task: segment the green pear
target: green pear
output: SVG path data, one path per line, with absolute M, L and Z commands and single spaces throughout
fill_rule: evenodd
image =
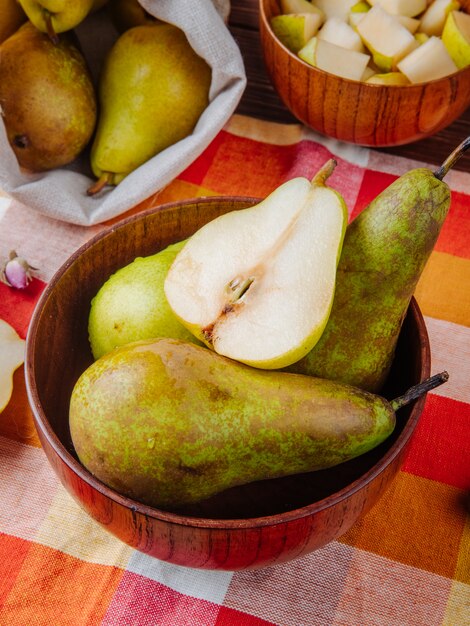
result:
M 458 147 L 435 173 L 425 168 L 414 169 L 400 177 L 375 198 L 348 226 L 338 267 L 335 297 L 328 322 L 320 340 L 308 355 L 290 367 L 289 371 L 332 379 L 375 392 L 380 391 L 389 372 L 402 324 L 415 288 L 436 242 L 450 206 L 450 188 L 442 180 L 447 172 L 470 146 L 470 137 Z
M 17 31 L 20 26 L 27 20 L 27 17 L 17 0 L 3 0 L 1 4 L 0 21 L 0 44 Z
M 164 288 L 168 302 L 178 319 L 199 339 L 218 353 L 258 368 L 269 369 L 284 367 L 306 355 L 321 336 L 330 312 L 334 294 L 337 267 L 347 222 L 347 209 L 343 198 L 324 183 L 337 164 L 331 159 L 317 173 L 311 182 L 303 177 L 293 178 L 277 188 L 261 202 L 249 208 L 224 214 L 206 224 L 195 233 L 177 256 L 166 276 Z
M 390 435 L 395 425 L 395 410 L 408 400 L 399 400 L 392 404 L 380 397 L 345 385 L 305 376 L 253 369 L 198 346 L 171 339 L 159 339 L 126 345 L 95 361 L 80 377 L 72 392 L 70 406 L 70 431 L 75 450 L 82 464 L 101 481 L 122 494 L 156 507 L 171 508 L 202 500 L 236 485 L 330 467 L 360 455 L 375 447 Z
M 3 120 L 9 141 L 20 165 L 28 170 L 37 171 L 47 170 L 67 164 L 74 160 L 90 141 L 96 123 L 96 100 L 93 85 L 83 55 L 63 36 L 58 44 L 52 43 L 49 37 L 27 22 L 0 46 L 0 96 Z
M 203 111 L 207 107 L 211 80 L 211 70 L 207 63 L 193 51 L 183 31 L 170 24 L 154 23 L 134 27 L 124 32 L 112 47 L 106 59 L 100 80 L 100 115 L 91 153 L 91 165 L 98 182 L 87 191 L 91 195 L 96 193 L 106 185 L 116 185 L 135 169 L 163 150 L 190 135 Z
M 185 240 L 167 247 L 154 255 L 136 258 L 133 262 L 115 272 L 104 284 L 92 300 L 88 324 L 89 339 L 94 358 L 97 359 L 117 347 L 138 340 L 159 337 L 177 338 L 187 341 L 197 341 L 193 335 L 177 320 L 166 299 L 163 288 L 165 276 L 177 254 L 184 246 Z
M 67 0 L 19 0 L 24 11 L 33 25 L 41 31 L 47 33 L 53 41 L 57 41 L 57 34 L 63 32 L 71 30 L 81 23 L 90 12 L 93 7 L 95 0 L 75 0 L 71 2 Z

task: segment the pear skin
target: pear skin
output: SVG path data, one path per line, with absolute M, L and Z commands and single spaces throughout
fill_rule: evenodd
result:
M 183 248 L 185 240 L 167 247 L 154 255 L 136 258 L 133 262 L 118 270 L 106 281 L 92 300 L 88 324 L 89 339 L 94 359 L 99 358 L 116 347 L 134 341 L 164 336 L 198 343 L 196 339 L 176 318 L 165 297 L 163 287 L 165 275 L 179 251 Z
M 421 168 L 410 171 L 395 181 L 372 201 L 348 226 L 337 273 L 336 291 L 330 317 L 320 340 L 308 355 L 288 368 L 289 371 L 336 380 L 376 392 L 381 389 L 389 371 L 404 317 L 417 283 L 436 242 L 450 205 L 450 191 L 448 186 L 427 169 Z
M 211 70 L 207 63 L 192 50 L 183 31 L 169 24 L 161 23 L 149 24 L 137 26 L 126 31 L 119 37 L 106 58 L 100 82 L 100 115 L 91 153 L 91 163 L 92 169 L 99 182 L 87 191 L 91 196 L 101 190 L 104 185 L 116 185 L 138 167 L 164 149 L 191 134 L 200 116 L 208 104 Z
M 28 21 L 0 46 L 0 100 L 2 104 L 3 120 L 9 141 L 21 167 L 34 171 L 44 171 L 65 165 L 74 160 L 90 141 L 96 123 L 96 98 L 88 69 L 81 53 L 63 37 L 58 44 L 53 44 L 47 35 L 37 29 Z
M 21 25 L 27 20 L 27 17 L 17 0 L 3 0 L 0 15 L 0 44 L 16 32 Z
M 81 376 L 73 390 L 70 406 L 70 430 L 75 450 L 84 466 L 101 481 L 123 494 L 156 507 L 171 508 L 205 499 L 230 487 L 256 481 L 326 468 L 343 462 L 368 451 L 389 436 L 395 425 L 395 412 L 387 400 L 364 391 L 330 381 L 276 371 L 258 370 L 219 355 L 203 347 L 170 339 L 158 339 L 124 345 L 94 362 Z

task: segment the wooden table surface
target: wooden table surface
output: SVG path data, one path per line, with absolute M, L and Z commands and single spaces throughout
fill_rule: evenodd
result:
M 278 122 L 287 123 L 298 123 L 281 101 L 271 85 L 264 66 L 259 38 L 258 25 L 258 0 L 232 0 L 229 27 L 232 34 L 239 46 L 244 60 L 248 83 L 236 113 Z M 408 145 L 380 150 L 418 160 L 439 165 L 452 150 L 464 139 L 470 135 L 470 107 L 464 114 L 451 125 L 434 136 Z M 470 171 L 470 152 L 456 164 L 456 169 Z

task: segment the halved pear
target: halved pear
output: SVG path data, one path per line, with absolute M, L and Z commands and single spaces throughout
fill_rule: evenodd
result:
M 341 47 L 359 52 L 365 52 L 365 49 L 361 39 L 357 32 L 347 23 L 336 17 L 328 18 L 317 34 L 318 38 L 329 42 Z
M 276 15 L 271 20 L 271 27 L 274 33 L 283 44 L 291 51 L 297 53 L 317 32 L 323 21 L 322 15 L 316 13 L 300 13 L 296 14 Z
M 440 38 L 432 36 L 398 63 L 398 70 L 407 76 L 412 83 L 419 83 L 431 81 L 452 74 L 458 69 L 448 52 L 444 44 Z
M 335 289 L 336 272 L 347 222 L 347 210 L 342 196 L 324 184 L 336 164 L 331 159 L 317 174 L 312 181 L 300 177 L 287 181 L 256 206 L 222 215 L 204 226 L 193 235 L 174 261 L 167 275 L 164 286 L 167 300 L 177 317 L 193 334 L 218 353 L 255 367 L 266 369 L 281 368 L 298 360 L 314 346 L 322 334 L 329 316 Z
M 400 23 L 396 17 L 391 15 L 384 10 L 381 6 L 377 4 L 368 11 L 360 21 L 357 26 L 357 30 L 367 48 L 372 53 L 374 62 L 382 72 L 386 73 L 395 70 L 398 61 L 405 56 L 418 45 L 412 34 Z
M 427 0 L 369 0 L 369 3 L 374 6 L 379 5 L 388 13 L 392 15 L 397 15 L 413 17 L 423 12 L 427 6 Z
M 370 60 L 370 55 L 344 48 L 331 43 L 318 37 L 314 37 L 298 52 L 298 56 L 303 60 L 313 66 L 325 71 L 347 79 L 360 81 Z
M 25 346 L 25 341 L 19 337 L 15 330 L 5 321 L 0 318 L 0 413 L 6 407 L 11 397 L 13 389 L 13 372 L 24 362 Z
M 421 17 L 420 27 L 419 30 L 429 36 L 441 36 L 447 16 L 451 11 L 459 9 L 460 5 L 457 0 L 434 0 Z
M 442 40 L 455 64 L 460 69 L 470 65 L 470 15 L 459 11 L 451 11 L 447 17 L 442 35 Z

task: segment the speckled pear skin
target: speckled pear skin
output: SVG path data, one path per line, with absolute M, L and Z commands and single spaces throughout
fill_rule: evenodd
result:
M 172 339 L 158 339 L 127 344 L 97 360 L 84 372 L 74 387 L 70 405 L 70 425 L 72 440 L 79 459 L 87 469 L 105 484 L 134 499 L 159 508 L 174 509 L 182 505 L 203 500 L 230 487 L 255 481 L 330 467 L 366 452 L 386 439 L 395 427 L 395 415 L 389 403 L 378 396 L 334 382 L 282 372 L 255 369 L 221 356 L 206 348 Z
M 436 178 L 430 170 L 422 168 L 412 170 L 399 178 L 374 199 L 348 226 L 338 269 L 335 297 L 330 317 L 324 332 L 318 343 L 306 357 L 288 368 L 289 371 L 341 381 L 376 393 L 380 391 L 389 373 L 402 323 L 418 281 L 434 247 L 450 206 L 450 191 L 448 185 Z

